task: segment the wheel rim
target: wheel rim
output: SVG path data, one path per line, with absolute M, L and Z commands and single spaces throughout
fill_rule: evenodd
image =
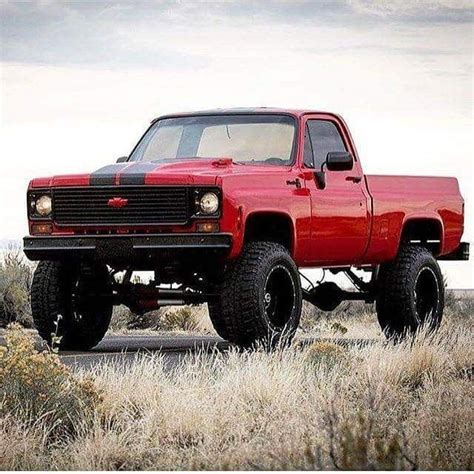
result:
M 416 322 L 418 325 L 432 320 L 435 318 L 439 304 L 439 291 L 438 278 L 432 269 L 428 267 L 424 267 L 419 273 L 416 280 L 414 293 L 416 313 Z
M 104 295 L 100 291 L 101 289 L 100 284 L 89 281 L 84 276 L 81 281 L 80 274 L 72 276 L 70 284 L 71 286 L 70 313 L 72 322 L 79 325 L 84 325 L 93 326 L 99 323 L 95 313 L 98 310 L 106 310 L 107 304 L 107 300 L 103 299 Z
M 78 321 L 82 318 L 79 308 L 80 308 L 81 298 L 81 289 L 79 285 L 79 279 L 74 279 L 72 283 L 71 300 L 71 311 L 73 320 Z
M 295 305 L 296 296 L 295 293 L 295 286 L 290 271 L 285 267 L 281 265 L 276 265 L 269 273 L 266 280 L 263 297 L 266 316 L 272 326 L 280 329 L 284 328 L 291 318 Z

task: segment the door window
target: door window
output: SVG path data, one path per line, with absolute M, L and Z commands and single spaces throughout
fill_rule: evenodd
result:
M 314 158 L 314 168 L 319 169 L 326 159 L 328 152 L 338 152 L 347 151 L 342 138 L 336 126 L 333 122 L 326 120 L 310 120 L 307 122 Z M 305 158 L 305 165 L 306 163 L 306 156 Z
M 304 141 L 304 165 L 309 168 L 314 168 L 314 164 L 313 151 L 309 132 L 308 125 L 306 125 Z

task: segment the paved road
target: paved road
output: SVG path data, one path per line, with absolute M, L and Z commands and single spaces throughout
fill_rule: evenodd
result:
M 81 352 L 65 351 L 60 354 L 62 361 L 67 365 L 88 368 L 104 361 L 120 363 L 131 363 L 137 356 L 142 354 L 159 353 L 163 355 L 166 365 L 171 368 L 177 365 L 187 355 L 197 351 L 210 352 L 214 350 L 224 351 L 231 345 L 218 337 L 207 336 L 167 335 L 132 335 L 134 334 L 106 336 L 95 348 L 88 352 Z
M 160 335 L 126 334 L 124 335 L 108 335 L 94 348 L 89 352 L 71 351 L 62 351 L 59 355 L 65 364 L 74 367 L 89 368 L 103 361 L 122 363 L 128 363 L 133 362 L 137 355 L 158 352 L 164 355 L 166 364 L 171 367 L 177 365 L 181 359 L 187 355 L 197 351 L 211 352 L 215 350 L 223 351 L 229 348 L 230 344 L 218 337 L 191 335 Z M 35 334 L 37 349 L 44 347 L 41 338 Z M 0 345 L 5 345 L 5 341 L 1 330 L 0 335 Z
M 216 350 L 223 351 L 229 349 L 231 345 L 218 337 L 191 335 L 170 335 L 127 334 L 123 335 L 107 335 L 95 348 L 88 352 L 70 351 L 64 351 L 60 353 L 61 360 L 67 365 L 74 367 L 90 368 L 102 362 L 131 364 L 139 354 L 159 353 L 163 355 L 166 366 L 170 368 L 174 367 L 186 356 L 197 351 L 211 352 Z M 330 339 L 330 341 L 346 346 L 371 344 L 374 340 L 364 339 Z M 37 348 L 42 348 L 42 340 L 36 335 Z M 0 331 L 0 345 L 4 345 L 3 331 Z M 314 343 L 314 339 L 304 338 L 303 343 Z

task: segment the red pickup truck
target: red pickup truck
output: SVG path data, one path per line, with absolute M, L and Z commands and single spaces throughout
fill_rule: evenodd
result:
M 32 312 L 39 334 L 48 341 L 57 332 L 65 349 L 89 349 L 98 343 L 107 331 L 114 305 L 125 304 L 136 312 L 145 312 L 167 305 L 208 303 L 209 313 L 217 332 L 225 339 L 244 347 L 262 341 L 271 345 L 290 340 L 299 323 L 303 299 L 325 310 L 333 310 L 342 300 L 374 301 L 381 326 L 387 337 L 399 338 L 427 323 L 434 328 L 440 324 L 444 303 L 444 282 L 437 260 L 468 260 L 470 244 L 462 242 L 464 205 L 456 178 L 365 175 L 349 130 L 341 117 L 331 113 L 263 108 L 220 110 L 164 116 L 153 121 L 130 155 L 92 173 L 33 179 L 29 185 L 27 201 L 30 235 L 24 238 L 24 253 L 32 260 L 39 260 L 32 286 Z M 356 291 L 345 291 L 332 281 L 302 289 L 299 269 L 314 267 L 347 274 Z M 135 271 L 154 271 L 154 278 L 146 285 L 131 277 Z M 352 269 L 367 271 L 365 279 Z

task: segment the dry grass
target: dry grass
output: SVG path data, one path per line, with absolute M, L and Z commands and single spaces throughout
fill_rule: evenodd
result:
M 307 347 L 295 347 L 269 354 L 263 351 L 191 356 L 173 371 L 166 371 L 161 355 L 140 356 L 131 366 L 101 365 L 92 372 L 92 381 L 102 400 L 93 411 L 79 419 L 74 433 L 51 441 L 47 420 L 30 421 L 5 413 L 0 425 L 0 469 L 52 469 L 99 470 L 124 469 L 310 469 L 473 469 L 474 416 L 472 374 L 474 355 L 472 347 L 472 317 L 461 324 L 449 317 L 437 335 L 421 333 L 416 338 L 397 345 L 378 340 L 369 345 L 342 346 L 322 341 Z M 79 373 L 81 379 L 91 374 Z

